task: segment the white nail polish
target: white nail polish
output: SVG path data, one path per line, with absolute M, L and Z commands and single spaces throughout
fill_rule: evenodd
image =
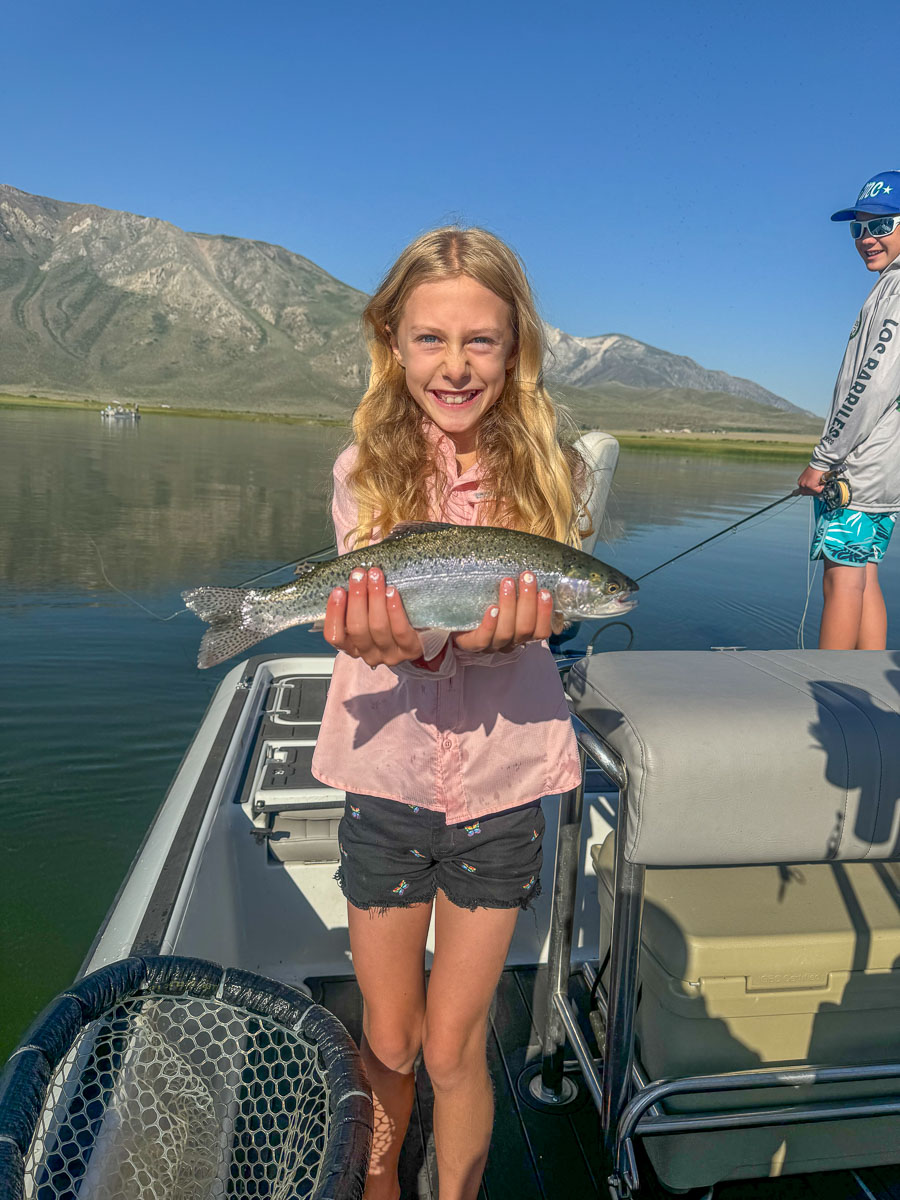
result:
M 355 569 L 351 574 L 351 578 L 353 581 L 358 583 L 363 581 L 365 578 L 365 572 L 359 569 Z
M 492 607 L 490 610 L 490 616 L 492 619 L 498 617 L 499 613 L 499 607 Z
M 395 595 L 396 589 L 393 587 L 387 587 L 385 590 L 385 595 L 387 598 L 391 598 Z
M 525 572 L 523 575 L 523 582 L 527 584 L 531 584 L 535 582 L 535 576 L 530 572 Z

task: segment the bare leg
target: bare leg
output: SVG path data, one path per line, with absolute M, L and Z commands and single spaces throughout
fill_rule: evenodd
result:
M 866 565 L 865 572 L 866 576 L 859 632 L 856 648 L 862 650 L 885 650 L 887 645 L 887 611 L 878 578 L 878 563 L 871 562 Z
M 823 590 L 824 602 L 819 638 L 819 649 L 856 649 L 859 641 L 863 611 L 863 598 L 867 583 L 867 568 L 838 564 L 826 558 L 824 562 Z
M 486 1057 L 487 1022 L 492 999 L 506 958 L 519 910 L 482 908 L 472 911 L 455 906 L 439 890 L 435 904 L 435 955 L 428 986 L 423 1045 L 424 1058 L 434 1090 L 434 1131 L 441 1200 L 476 1200 L 491 1138 L 494 1108 Z
M 366 1200 L 397 1200 L 399 1194 L 397 1167 L 415 1096 L 414 1064 L 421 1047 L 425 1000 L 424 951 L 431 915 L 431 903 L 390 909 L 383 913 L 358 909 L 348 903 L 348 923 L 354 968 L 364 1001 L 363 1034 L 360 1050 L 373 1091 L 375 1126 L 371 1158 L 364 1196 Z

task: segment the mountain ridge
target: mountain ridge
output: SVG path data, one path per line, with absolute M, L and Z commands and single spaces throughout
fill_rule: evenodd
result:
M 347 417 L 364 387 L 367 362 L 359 320 L 367 295 L 337 279 L 309 259 L 282 246 L 253 239 L 188 231 L 157 218 L 34 195 L 10 185 L 0 185 L 0 390 L 94 396 L 103 399 L 329 417 Z M 738 397 L 745 419 L 782 428 L 788 419 L 805 426 L 812 415 L 761 387 L 618 333 L 578 338 L 545 324 L 548 344 L 547 379 L 597 410 L 594 420 L 603 420 L 603 398 L 612 384 L 659 391 L 709 393 Z

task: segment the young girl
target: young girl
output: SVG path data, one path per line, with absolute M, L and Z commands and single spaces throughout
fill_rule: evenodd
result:
M 490 1142 L 494 1108 L 485 1052 L 489 1009 L 519 913 L 539 891 L 543 821 L 540 798 L 576 786 L 580 768 L 566 702 L 546 640 L 551 631 L 552 601 L 529 570 L 505 581 L 478 629 L 453 636 L 411 628 L 398 595 L 376 569 L 355 572 L 329 599 L 324 636 L 339 652 L 312 768 L 319 780 L 347 791 L 338 879 L 347 900 L 352 959 L 364 1002 L 362 1053 L 375 1096 L 376 1126 L 366 1200 L 398 1200 L 397 1162 L 414 1100 L 414 1064 L 421 1050 L 434 1091 L 434 1137 L 442 1200 L 476 1197 Z M 403 521 L 441 520 L 459 525 L 503 525 L 579 545 L 579 494 L 584 468 L 575 450 L 559 441 L 556 411 L 542 384 L 543 336 L 522 264 L 508 246 L 481 229 L 442 228 L 421 236 L 400 254 L 363 315 L 371 358 L 370 385 L 354 416 L 354 442 L 335 462 L 333 515 L 340 552 L 381 539 Z M 424 946 L 434 910 L 435 948 L 426 997 Z

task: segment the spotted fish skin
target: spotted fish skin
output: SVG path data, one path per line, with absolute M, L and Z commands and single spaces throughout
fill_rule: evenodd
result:
M 461 632 L 478 627 L 488 607 L 497 601 L 500 581 L 529 569 L 536 575 L 538 587 L 552 592 L 555 613 L 564 620 L 618 616 L 632 608 L 638 585 L 623 573 L 584 552 L 541 536 L 495 527 L 420 523 L 398 526 L 386 540 L 348 552 L 324 563 L 302 564 L 294 581 L 271 589 L 202 587 L 182 592 L 185 604 L 211 626 L 203 635 L 197 666 L 210 667 L 289 627 L 321 621 L 333 587 L 346 587 L 351 570 L 378 566 L 383 572 L 388 585 L 397 587 L 410 623 L 418 629 L 438 628 Z

